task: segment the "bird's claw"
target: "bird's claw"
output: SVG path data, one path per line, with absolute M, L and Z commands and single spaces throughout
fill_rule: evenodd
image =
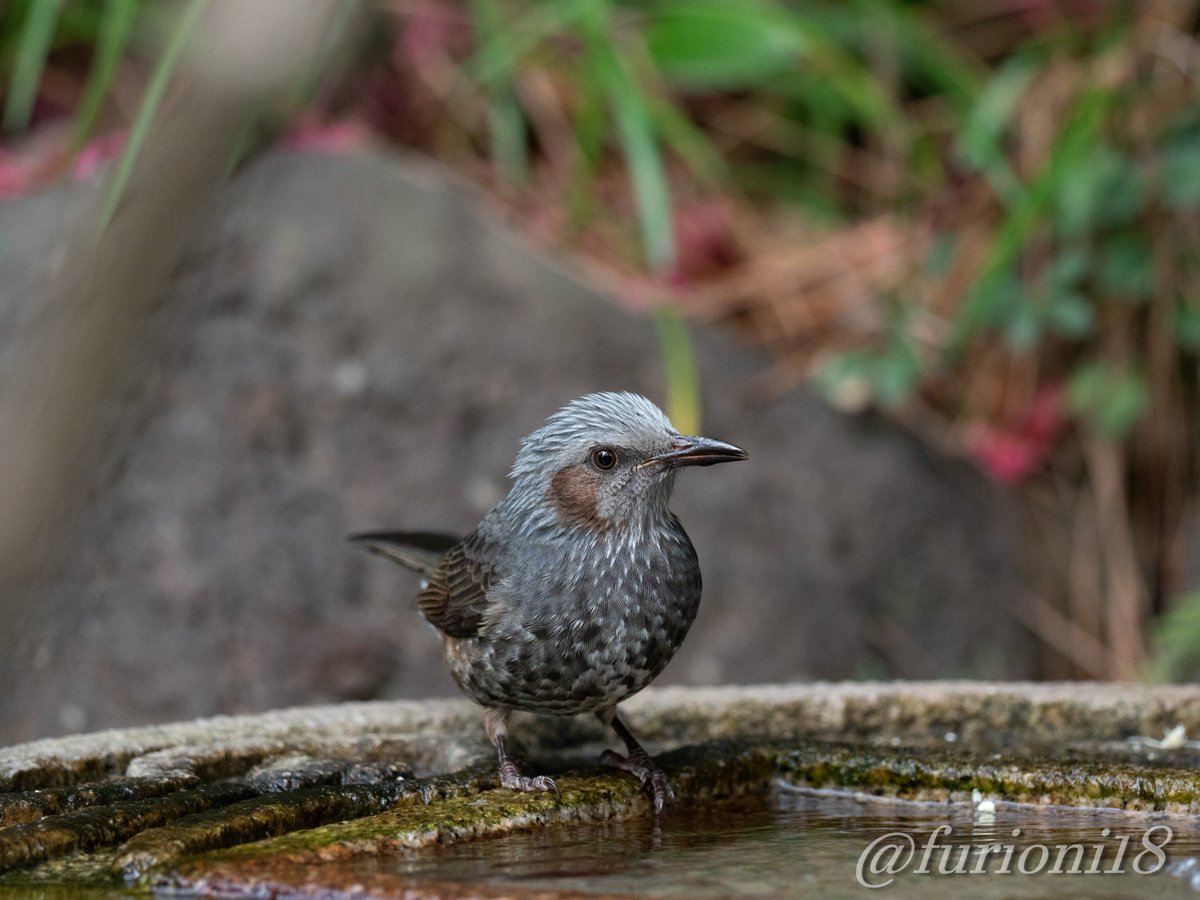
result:
M 644 787 L 648 781 L 653 790 L 655 813 L 660 814 L 667 801 L 675 802 L 675 793 L 671 784 L 665 773 L 661 769 L 652 768 L 649 773 L 649 778 L 641 777 Z
M 623 756 L 611 750 L 605 750 L 601 757 L 601 762 L 627 771 L 638 777 L 642 785 L 651 789 L 653 796 L 655 813 L 660 814 L 666 802 L 675 800 L 675 792 L 665 772 L 654 765 L 647 753 L 639 748 L 627 756 Z
M 503 788 L 527 792 L 542 791 L 553 791 L 558 794 L 557 785 L 551 777 L 543 775 L 531 777 L 521 775 L 514 765 L 510 763 L 500 766 L 500 783 Z

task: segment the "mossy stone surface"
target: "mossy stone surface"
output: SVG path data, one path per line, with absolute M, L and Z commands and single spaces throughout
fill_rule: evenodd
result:
M 148 890 L 155 886 L 196 890 L 259 883 L 286 884 L 300 872 L 334 862 L 500 836 L 513 831 L 653 815 L 648 797 L 634 777 L 595 766 L 600 749 L 613 743 L 593 721 L 515 718 L 513 730 L 528 769 L 555 775 L 558 793 L 521 794 L 499 788 L 478 710 L 463 701 L 349 704 L 86 735 L 0 749 L 0 886 L 64 886 Z M 914 683 L 650 690 L 627 705 L 631 726 L 646 738 L 675 785 L 679 803 L 693 807 L 787 787 L 833 789 L 893 798 L 945 802 L 968 801 L 974 791 L 993 800 L 1171 814 L 1200 813 L 1198 754 L 1185 746 L 1169 750 L 1127 740 L 1138 735 L 1160 735 L 1177 724 L 1200 731 L 1200 693 L 1185 687 Z

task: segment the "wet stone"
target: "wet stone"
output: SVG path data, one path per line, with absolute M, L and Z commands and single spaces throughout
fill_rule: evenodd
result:
M 187 814 L 227 804 L 248 796 L 254 792 L 246 786 L 229 783 L 209 785 L 159 798 L 119 802 L 58 815 L 47 816 L 36 821 L 7 826 L 0 830 L 0 870 L 27 866 L 77 850 L 89 850 L 100 846 L 115 844 L 136 834 Z
M 151 778 L 170 778 L 182 774 L 190 774 L 203 780 L 208 781 L 240 775 L 263 761 L 285 752 L 286 747 L 281 741 L 263 745 L 217 744 L 209 746 L 194 746 L 174 747 L 135 757 L 127 765 L 126 774 L 132 777 Z
M 196 786 L 200 780 L 196 775 L 188 773 L 158 778 L 115 778 L 108 781 L 85 784 L 68 788 L 51 788 L 0 795 L 0 826 L 32 821 L 82 808 L 110 804 L 120 800 L 134 800 L 161 796 Z
M 358 762 L 316 757 L 306 754 L 287 754 L 255 767 L 241 779 L 263 793 L 287 791 L 320 785 L 339 784 L 378 784 L 412 777 L 412 769 L 400 762 Z
M 393 804 L 399 791 L 396 787 L 362 786 L 328 786 L 256 797 L 229 805 L 216 811 L 183 817 L 172 825 L 150 829 L 134 837 L 117 850 L 112 866 L 113 874 L 131 880 L 139 877 L 154 867 L 184 856 L 255 841 L 274 835 L 314 828 L 325 823 L 368 816 Z
M 321 880 L 375 858 L 392 858 L 526 831 L 652 818 L 650 798 L 634 776 L 597 766 L 600 751 L 617 743 L 592 719 L 512 718 L 514 749 L 528 772 L 553 775 L 560 791 L 521 794 L 499 788 L 493 752 L 484 738 L 478 709 L 460 702 L 406 702 L 303 709 L 37 742 L 0 751 L 0 886 L 42 885 L 114 888 L 134 881 L 142 887 L 249 894 L 269 883 L 285 893 L 300 882 L 353 895 L 352 885 Z M 1195 815 L 1200 812 L 1200 779 L 1195 746 L 1151 740 L 1173 729 L 1200 733 L 1200 699 L 1195 691 L 1160 686 L 928 684 L 864 684 L 649 690 L 628 704 L 625 716 L 671 779 L 679 799 L 666 817 L 792 791 L 834 791 L 837 795 L 969 806 L 974 795 L 1029 808 L 1073 807 L 1124 815 Z
M 778 762 L 785 784 L 817 788 L 854 786 L 875 796 L 922 801 L 966 800 L 978 791 L 981 797 L 1029 804 L 1121 809 L 1140 812 L 1163 812 L 1191 815 L 1200 811 L 1200 773 L 1191 767 L 1145 766 L 1100 759 L 1087 760 L 1022 758 L 1018 763 L 1006 754 L 946 750 L 930 752 L 915 748 L 893 748 L 885 751 L 832 745 L 815 745 L 784 750 Z

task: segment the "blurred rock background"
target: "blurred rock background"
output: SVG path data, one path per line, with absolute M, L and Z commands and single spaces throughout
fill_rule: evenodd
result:
M 6 666 L 1 708 L 10 739 L 108 725 L 348 699 L 456 694 L 440 660 L 440 642 L 414 610 L 415 582 L 405 571 L 346 545 L 348 532 L 384 526 L 464 531 L 501 497 L 518 440 L 566 400 L 595 389 L 634 389 L 662 399 L 662 378 L 653 327 L 570 278 L 481 211 L 478 197 L 429 164 L 379 155 L 329 156 L 283 152 L 267 155 L 236 177 L 197 230 L 163 302 L 173 317 L 127 391 L 116 434 L 88 479 L 86 507 L 70 522 L 67 561 L 37 586 L 32 616 Z M 751 451 L 753 464 L 713 479 L 680 479 L 675 506 L 701 553 L 705 584 L 704 611 L 663 681 L 703 684 L 884 675 L 1015 677 L 1032 675 L 1028 641 L 1006 610 L 1022 590 L 1014 550 L 993 492 L 968 465 L 938 457 L 897 427 L 870 416 L 845 417 L 802 388 L 771 399 L 757 383 L 766 360 L 720 333 L 696 333 L 707 431 L 738 440 Z M 0 281 L 31 284 L 63 245 L 54 225 L 64 205 L 80 207 L 86 187 L 14 201 L 0 208 L 0 230 L 17 227 L 44 253 L 9 254 Z
M 693 633 L 662 681 L 692 683 L 867 677 L 1188 677 L 1200 624 L 1193 598 L 1196 350 L 1195 261 L 1181 249 L 1198 224 L 1195 167 L 1195 5 L 1009 4 L 980 17 L 955 4 L 684 3 L 644 9 L 617 3 L 282 3 L 24 2 L 0 18 L 7 138 L 0 160 L 0 451 L 8 462 L 0 493 L 0 743 L 83 729 L 342 699 L 453 694 L 434 635 L 413 610 L 411 577 L 344 544 L 345 533 L 381 527 L 464 531 L 501 496 L 517 440 L 568 399 L 594 389 L 638 389 L 664 405 L 680 425 L 739 442 L 753 461 L 677 487 L 676 507 L 701 553 L 706 598 Z M 1156 103 L 1131 116 L 1151 77 Z

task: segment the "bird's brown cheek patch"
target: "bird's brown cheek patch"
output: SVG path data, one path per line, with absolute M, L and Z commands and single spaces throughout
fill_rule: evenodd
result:
M 546 496 L 567 525 L 587 526 L 603 530 L 611 527 L 611 522 L 598 513 L 598 497 L 600 486 L 600 475 L 582 464 L 561 469 L 552 478 Z

